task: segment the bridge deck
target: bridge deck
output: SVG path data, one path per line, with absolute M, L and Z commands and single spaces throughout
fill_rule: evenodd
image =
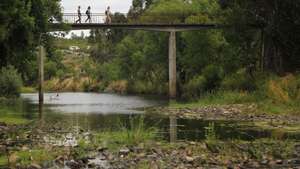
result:
M 207 29 L 215 29 L 224 28 L 225 26 L 214 24 L 163 24 L 156 23 L 152 24 L 145 24 L 117 23 L 108 24 L 100 23 L 85 23 L 79 24 L 69 23 L 64 24 L 68 26 L 73 30 L 92 29 L 135 29 L 146 30 L 167 31 L 173 30 L 178 31 L 192 30 Z M 61 30 L 63 29 L 63 25 L 59 23 L 54 23 L 50 25 L 53 30 Z
M 78 14 L 72 13 L 63 13 L 62 21 L 58 22 L 54 20 L 54 21 L 51 25 L 52 30 L 63 30 L 63 26 L 64 24 L 68 26 L 73 30 L 88 29 L 97 29 L 101 28 L 110 29 L 137 29 L 146 30 L 167 31 L 171 31 L 169 30 L 176 31 L 192 30 L 207 29 L 212 29 L 223 28 L 224 26 L 208 23 L 210 24 L 203 24 L 200 20 L 196 18 L 192 20 L 192 23 L 185 23 L 184 19 L 182 20 L 172 20 L 172 15 L 154 15 L 148 16 L 150 15 L 142 16 L 141 18 L 137 18 L 132 16 L 128 16 L 128 14 L 118 14 L 120 19 L 112 17 L 111 23 L 105 23 L 107 18 L 104 13 L 97 13 L 91 14 L 90 20 L 88 20 L 86 15 L 82 15 L 81 17 L 78 17 Z

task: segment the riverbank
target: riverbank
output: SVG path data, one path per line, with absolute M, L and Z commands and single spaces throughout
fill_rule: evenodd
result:
M 288 84 L 285 85 L 287 86 L 274 88 L 270 87 L 265 91 L 248 92 L 238 91 L 220 91 L 209 93 L 196 100 L 187 102 L 181 102 L 171 101 L 168 106 L 152 108 L 148 111 L 166 114 L 189 119 L 224 120 L 247 121 L 266 121 L 290 123 L 295 123 L 300 122 L 300 104 L 299 99 L 295 97 L 298 93 L 297 92 L 293 93 L 294 96 L 292 97 L 291 91 L 299 91 L 296 89 L 289 91 Z
M 300 122 L 300 117 L 298 112 L 294 114 L 290 114 L 283 112 L 279 114 L 274 114 L 270 113 L 262 112 L 255 103 L 251 104 L 240 104 L 222 105 L 196 106 L 191 106 L 193 107 L 182 105 L 172 105 L 168 107 L 163 107 L 149 108 L 146 110 L 150 112 L 161 113 L 171 116 L 176 116 L 180 118 L 194 119 L 215 120 L 224 120 L 247 121 L 263 121 L 284 122 L 293 123 Z
M 126 130 L 99 132 L 90 132 L 74 128 L 65 129 L 58 126 L 41 126 L 42 122 L 37 126 L 33 124 L 27 125 L 9 125 L 2 123 L 0 125 L 1 141 L 0 166 L 5 168 L 5 166 L 14 167 L 25 169 L 29 168 L 33 169 L 46 168 L 60 168 L 65 167 L 74 169 L 90 167 L 91 168 L 123 169 L 132 168 L 144 169 L 163 168 L 267 168 L 285 168 L 300 167 L 300 142 L 293 140 L 260 139 L 253 141 L 228 140 L 226 141 L 218 140 L 212 131 L 208 133 L 205 140 L 197 142 L 187 141 L 179 141 L 174 143 L 170 143 L 159 139 L 155 130 L 147 130 L 143 128 L 137 128 L 130 130 Z M 19 137 L 14 137 L 10 134 L 13 130 Z
M 5 123 L 0 123 L 0 145 L 1 149 L 0 156 L 0 168 L 12 168 L 16 167 L 21 169 L 58 168 L 108 168 L 112 169 L 129 168 L 192 168 L 294 168 L 299 167 L 300 143 L 297 134 L 300 128 L 298 116 L 280 115 L 256 113 L 258 107 L 254 104 L 238 104 L 224 105 L 220 104 L 206 105 L 193 104 L 189 107 L 184 104 L 172 103 L 167 107 L 157 107 L 150 111 L 151 116 L 136 116 L 132 115 L 124 116 L 118 116 L 116 120 L 111 118 L 74 114 L 68 116 L 62 116 L 62 112 L 55 115 L 55 112 L 44 112 L 44 116 L 39 116 L 33 111 L 35 106 L 28 113 L 23 108 L 29 106 L 20 102 L 15 103 L 7 99 L 3 105 L 8 105 L 0 107 L 1 119 Z M 101 97 L 110 98 L 109 108 L 116 104 L 118 108 L 129 101 L 130 97 L 121 96 L 114 99 L 110 96 L 101 93 Z M 65 104 L 61 99 L 59 103 L 73 107 L 78 103 L 82 106 L 91 103 L 79 101 L 84 96 L 77 93 L 65 99 L 69 101 L 76 96 L 75 102 Z M 231 121 L 238 123 L 249 121 L 253 122 L 257 127 L 249 125 L 249 129 L 233 130 L 247 124 L 235 125 Z M 255 130 L 260 131 L 275 131 L 267 134 L 260 132 L 264 136 L 260 137 L 253 133 Z M 88 97 L 85 100 L 107 103 L 105 99 L 97 98 L 92 99 Z M 113 102 L 110 100 L 118 100 L 122 97 L 126 102 Z M 185 134 L 180 130 L 196 137 L 181 137 Z M 211 120 L 207 124 L 194 119 Z M 217 123 L 223 120 L 234 125 L 228 126 L 224 123 Z M 88 114 L 89 108 L 85 108 L 81 113 Z M 177 119 L 175 123 L 170 123 L 174 115 Z M 240 138 L 243 134 L 251 136 L 249 138 Z M 161 119 L 162 126 L 154 125 Z M 91 124 L 101 126 L 93 129 Z M 237 136 L 230 132 L 243 133 Z M 35 116 L 30 120 L 25 120 L 29 116 Z M 190 128 L 183 128 L 183 125 L 190 125 Z M 183 123 L 187 118 L 192 120 Z M 86 122 L 80 126 L 81 120 Z M 59 96 L 64 99 L 64 93 Z M 294 136 L 288 132 L 295 132 Z M 223 133 L 229 136 L 224 138 Z M 126 110 L 126 105 L 121 111 Z M 19 123 L 19 119 L 25 119 Z M 227 126 L 233 128 L 228 130 Z M 50 114 L 56 117 L 47 116 Z M 185 109 L 180 106 L 185 105 Z M 105 125 L 106 121 L 109 125 Z M 188 133 L 192 129 L 192 133 Z

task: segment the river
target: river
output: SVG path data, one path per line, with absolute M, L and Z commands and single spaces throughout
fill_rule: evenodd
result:
M 198 120 L 177 118 L 149 112 L 145 113 L 144 109 L 148 107 L 160 106 L 164 106 L 168 103 L 167 100 L 156 97 L 133 96 L 112 94 L 96 93 L 75 93 L 45 93 L 45 99 L 42 113 L 39 110 L 37 93 L 21 95 L 22 102 L 17 105 L 13 104 L 8 106 L 12 109 L 18 109 L 17 113 L 28 119 L 35 121 L 41 119 L 50 126 L 61 125 L 65 127 L 79 127 L 85 130 L 97 131 L 112 130 L 117 130 L 121 127 L 128 127 L 132 119 L 143 118 L 143 122 L 146 127 L 153 127 L 157 128 L 161 138 L 173 141 L 180 140 L 199 141 L 207 138 L 208 132 L 212 132 L 216 135 L 218 139 L 230 139 L 251 140 L 259 138 L 271 138 L 280 136 L 280 139 L 287 139 L 291 138 L 300 140 L 299 134 L 291 134 L 275 130 L 261 129 L 249 122 L 227 121 L 220 121 Z

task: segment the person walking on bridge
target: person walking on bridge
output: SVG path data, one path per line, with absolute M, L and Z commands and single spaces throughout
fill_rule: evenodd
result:
M 106 18 L 105 23 L 107 24 L 111 24 L 111 20 L 112 22 L 111 17 L 110 6 L 108 6 L 106 11 L 105 12 Z
M 80 23 L 81 25 L 81 16 L 82 16 L 81 12 L 81 8 L 82 7 L 78 6 L 77 15 L 78 13 L 78 20 L 76 20 L 76 23 Z
M 86 12 L 87 18 L 85 21 L 85 22 L 89 21 L 90 24 L 91 22 L 91 7 L 89 6 Z

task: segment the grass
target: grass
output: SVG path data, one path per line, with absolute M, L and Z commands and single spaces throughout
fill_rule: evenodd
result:
M 55 159 L 55 157 L 62 153 L 62 150 L 54 149 L 46 149 L 37 147 L 30 150 L 23 150 L 16 152 L 13 153 L 17 160 L 16 162 L 20 164 L 22 165 L 20 166 L 27 166 L 33 163 L 38 164 L 40 164 L 46 161 L 51 161 Z
M 24 166 L 24 165 L 28 165 L 32 163 L 32 161 L 36 162 L 37 163 L 48 160 L 53 159 L 52 157 L 51 159 L 51 154 L 48 152 L 42 149 L 38 150 L 22 151 L 16 153 L 17 158 L 18 157 L 20 164 Z
M 142 160 L 144 161 L 140 161 L 137 166 L 138 167 L 133 167 L 129 169 L 132 169 L 136 168 L 143 169 L 151 169 L 151 163 L 148 161 Z
M 0 155 L 0 169 L 2 165 L 3 166 L 7 166 L 7 161 L 8 163 L 7 156 L 5 155 Z
M 254 122 L 254 125 L 260 128 L 261 129 L 269 130 L 272 129 L 277 129 L 276 131 L 280 132 L 281 130 L 284 133 L 288 132 L 299 133 L 300 129 L 300 124 L 287 124 L 280 122 L 275 122 L 267 121 L 269 122 L 265 121 L 263 122 L 261 121 L 258 121 Z
M 9 125 L 18 125 L 27 124 L 31 121 L 21 117 L 1 117 L 0 120 L 0 122 L 5 123 Z
M 200 99 L 196 101 L 192 102 L 171 102 L 168 107 L 175 108 L 195 108 L 209 106 L 231 105 L 232 104 L 256 104 L 257 106 L 257 113 L 279 114 L 283 114 L 300 115 L 300 102 L 296 100 L 290 101 L 287 103 L 278 103 L 268 98 L 262 96 L 261 94 L 257 93 L 252 93 L 232 91 L 221 91 L 214 93 L 205 95 Z
M 34 93 L 38 91 L 33 87 L 22 87 L 21 89 L 21 93 Z
M 157 168 L 167 168 L 166 167 L 164 163 L 165 162 L 161 160 L 159 161 L 153 162 L 155 161 L 149 160 L 150 161 L 146 160 L 140 160 L 142 161 L 138 161 L 137 166 L 133 166 L 129 168 L 132 169 L 151 169 L 156 168 L 156 167 L 154 167 L 152 163 L 155 163 L 157 165 Z
M 156 139 L 156 135 L 154 131 L 150 131 L 146 130 L 144 131 L 138 131 L 140 132 L 132 131 L 120 131 L 102 132 L 97 134 L 96 136 L 97 142 L 101 144 L 105 147 L 107 146 L 108 148 L 112 149 L 116 149 L 123 145 L 127 145 L 130 146 L 135 145 L 148 141 L 154 140 Z
M 121 147 L 126 146 L 132 146 L 137 145 L 140 143 L 144 143 L 149 141 L 153 141 L 157 139 L 157 129 L 155 128 L 147 128 L 144 124 L 144 118 L 142 117 L 133 117 L 130 121 L 130 122 L 129 126 L 125 127 L 125 125 L 121 124 L 117 124 L 120 126 L 114 129 L 106 129 L 103 131 L 96 132 L 92 139 L 90 143 L 86 143 L 84 140 L 79 141 L 79 146 L 76 148 L 75 153 L 80 156 L 85 154 L 86 151 L 97 148 L 100 146 L 105 147 L 111 150 L 119 150 Z
M 153 128 L 146 128 L 144 124 L 144 119 L 143 117 L 140 117 L 136 118 L 132 118 L 130 121 L 129 127 L 125 127 L 125 125 L 121 124 L 120 123 L 118 128 L 114 130 L 110 130 L 106 129 L 105 131 L 102 131 L 95 133 L 93 137 L 89 143 L 88 143 L 84 140 L 79 140 L 78 145 L 79 146 L 75 147 L 72 151 L 72 154 L 78 159 L 86 156 L 86 154 L 100 147 L 108 148 L 109 150 L 113 151 L 117 151 L 121 149 L 122 147 L 127 146 L 135 146 L 141 144 L 139 143 L 144 143 L 153 141 L 157 139 L 157 129 Z
M 219 91 L 219 92 L 208 94 L 204 96 L 200 99 L 196 101 L 192 102 L 185 103 L 183 102 L 171 102 L 169 106 L 173 108 L 192 108 L 208 106 L 213 105 L 220 105 L 237 104 L 250 103 L 257 102 L 258 98 L 256 95 L 257 94 L 253 94 L 245 92 L 227 91 Z
M 8 103 L 0 104 L 0 122 L 5 123 L 9 125 L 19 125 L 26 124 L 30 122 L 31 121 L 27 119 L 23 117 L 22 116 L 21 112 L 20 112 L 18 103 L 16 103 L 16 106 L 13 102 L 9 107 L 8 105 L 10 102 L 10 101 L 6 100 L 6 102 Z M 16 102 L 18 102 L 17 100 Z M 14 101 L 11 101 L 12 102 Z
M 258 107 L 259 111 L 264 112 L 271 114 L 287 114 L 296 115 L 300 115 L 300 103 L 297 101 L 292 101 L 288 103 L 285 104 L 281 103 L 275 103 L 270 100 L 265 100 L 261 102 L 257 102 Z
M 77 46 L 82 50 L 86 50 L 89 45 L 87 40 L 81 39 L 69 39 L 57 38 L 55 41 L 55 46 L 56 46 L 62 49 L 69 49 L 70 46 Z

